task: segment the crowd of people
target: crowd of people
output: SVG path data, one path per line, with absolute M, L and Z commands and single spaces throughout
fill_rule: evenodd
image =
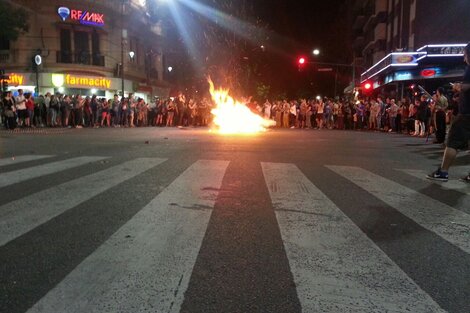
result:
M 253 108 L 266 118 L 270 118 L 276 121 L 276 127 L 289 128 L 331 129 L 346 130 L 365 130 L 401 133 L 423 137 L 433 133 L 437 134 L 435 143 L 444 143 L 447 126 L 457 114 L 456 96 L 447 98 L 443 88 L 438 88 L 433 95 L 425 93 L 416 94 L 413 99 L 409 98 L 404 98 L 399 101 L 393 98 L 381 96 L 359 100 L 333 99 L 306 99 L 287 101 L 287 100 L 271 102 L 267 101 L 262 105 L 254 104 Z
M 52 94 L 48 93 L 35 98 L 19 89 L 14 97 L 11 92 L 4 93 L 0 108 L 1 124 L 10 129 L 17 127 L 95 127 L 206 126 L 210 124 L 212 118 L 211 111 L 213 104 L 208 98 L 196 99 L 181 94 L 174 98 L 162 99 L 156 98 L 148 103 L 141 98 L 136 98 L 132 94 L 122 99 L 116 94 L 113 99 L 91 96 Z M 405 133 L 415 136 L 425 136 L 432 131 L 436 131 L 436 143 L 444 142 L 446 125 L 455 113 L 452 99 L 448 100 L 444 94 L 444 89 L 439 88 L 433 96 L 426 94 L 417 95 L 414 99 L 404 98 L 399 101 L 395 99 L 381 96 L 359 100 L 318 98 L 312 99 L 265 101 L 264 103 L 253 101 L 249 98 L 243 100 L 251 110 L 267 119 L 273 119 L 277 128 L 331 129 L 346 130 L 370 130 Z
M 144 99 L 135 97 L 132 93 L 124 99 L 115 94 L 113 99 L 102 98 L 95 95 L 91 96 L 52 94 L 48 93 L 35 99 L 29 94 L 19 89 L 14 97 L 10 91 L 4 94 L 0 103 L 0 122 L 5 128 L 12 129 L 19 127 L 62 127 L 73 128 L 91 127 L 95 128 L 102 127 L 122 127 L 173 126 L 208 126 L 210 117 L 210 102 L 205 99 L 198 101 L 191 99 L 186 100 L 184 94 L 174 98 L 162 99 L 156 98 L 152 101 L 147 103 Z

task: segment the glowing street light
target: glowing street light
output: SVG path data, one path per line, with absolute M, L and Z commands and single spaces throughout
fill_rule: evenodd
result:
M 134 51 L 130 51 L 129 53 L 129 57 L 132 59 L 134 59 L 135 53 Z
M 318 56 L 320 54 L 320 50 L 318 49 L 314 49 L 312 53 L 314 54 L 312 55 Z
M 168 72 L 170 72 L 171 73 L 173 69 L 173 67 L 171 66 L 168 67 Z

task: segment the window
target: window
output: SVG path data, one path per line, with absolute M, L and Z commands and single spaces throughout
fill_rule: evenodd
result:
M 104 66 L 104 56 L 101 55 L 100 48 L 100 38 L 99 34 L 95 31 L 93 31 L 92 36 L 92 65 L 99 66 Z
M 60 34 L 60 50 L 57 57 L 59 63 L 72 63 L 71 42 L 71 34 L 70 30 L 66 29 L 61 29 Z
M 0 38 L 0 50 L 10 50 L 10 41 L 4 38 Z
M 89 32 L 77 31 L 74 34 L 75 59 L 75 63 L 84 64 L 90 64 L 90 59 L 89 38 Z

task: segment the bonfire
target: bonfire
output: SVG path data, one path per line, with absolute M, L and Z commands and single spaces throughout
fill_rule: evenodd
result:
M 237 101 L 229 95 L 229 90 L 220 88 L 216 90 L 212 81 L 208 79 L 210 87 L 210 92 L 215 105 L 215 106 L 211 111 L 214 117 L 213 121 L 214 125 L 211 130 L 220 134 L 254 134 L 266 131 L 268 127 L 276 125 L 275 124 L 274 120 L 266 119 L 257 114 L 253 113 L 244 103 Z

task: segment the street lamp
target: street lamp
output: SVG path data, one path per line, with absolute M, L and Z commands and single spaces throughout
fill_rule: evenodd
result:
M 174 67 L 170 66 L 167 68 L 169 70 L 167 71 L 171 73 L 173 69 L 173 68 Z
M 39 67 L 42 63 L 41 51 L 39 49 L 37 53 L 34 57 L 34 62 L 36 66 L 35 65 L 36 79 L 36 96 L 40 95 L 39 94 Z
M 312 55 L 318 56 L 320 54 L 320 50 L 318 49 L 314 49 L 312 53 L 314 54 Z
M 130 51 L 129 54 L 130 59 L 133 60 L 135 55 L 135 52 L 134 51 Z
M 125 1 L 127 0 L 121 0 L 121 74 L 121 83 L 122 97 L 123 99 L 125 94 L 124 87 L 124 55 L 125 41 L 127 37 L 127 31 L 124 27 L 124 15 Z

